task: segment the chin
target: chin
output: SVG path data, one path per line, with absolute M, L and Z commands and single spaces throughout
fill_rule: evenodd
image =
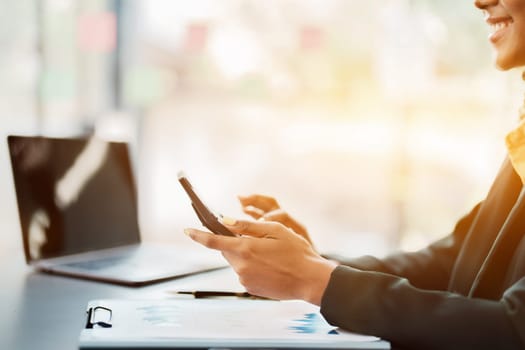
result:
M 495 64 L 497 68 L 498 69 L 502 71 L 506 71 L 511 69 L 515 67 L 512 63 L 508 58 L 499 56 L 497 55 L 495 59 Z
M 495 63 L 495 64 L 498 69 L 502 71 L 506 71 L 510 70 L 514 68 L 524 67 L 525 65 L 525 57 L 515 57 L 519 55 L 500 55 L 496 54 Z
M 503 71 L 507 71 L 515 67 L 512 66 L 509 66 L 503 63 L 496 61 L 495 65 L 498 70 Z

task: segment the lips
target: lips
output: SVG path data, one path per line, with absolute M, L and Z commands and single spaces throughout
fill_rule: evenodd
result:
M 491 26 L 492 32 L 489 37 L 489 40 L 494 44 L 501 40 L 509 28 L 513 23 L 512 17 L 490 17 L 485 21 Z

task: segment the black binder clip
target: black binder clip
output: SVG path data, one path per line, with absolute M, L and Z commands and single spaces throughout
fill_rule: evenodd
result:
M 111 328 L 112 326 L 111 322 L 112 316 L 112 310 L 108 308 L 100 306 L 95 306 L 97 307 L 92 307 L 87 310 L 87 317 L 86 328 L 91 329 L 95 326 L 99 326 L 103 328 Z M 100 315 L 101 313 L 105 314 L 104 320 L 99 320 Z

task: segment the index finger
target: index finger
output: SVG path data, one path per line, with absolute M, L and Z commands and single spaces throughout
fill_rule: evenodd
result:
M 246 235 L 259 238 L 275 238 L 282 234 L 287 228 L 280 223 L 276 222 L 257 221 L 239 220 L 235 220 L 232 222 L 223 222 L 232 232 L 237 233 L 242 235 Z
M 239 237 L 224 236 L 198 230 L 189 228 L 188 228 L 183 231 L 187 235 L 193 240 L 199 243 L 208 248 L 225 252 L 235 251 L 239 243 Z
M 238 196 L 239 200 L 244 207 L 248 206 L 252 206 L 259 209 L 263 210 L 265 212 L 272 211 L 280 208 L 279 204 L 275 198 L 269 196 L 257 194 L 253 194 L 246 196 Z

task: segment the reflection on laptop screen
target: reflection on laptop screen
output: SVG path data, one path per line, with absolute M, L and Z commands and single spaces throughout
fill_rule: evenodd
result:
M 54 138 L 10 136 L 8 141 L 23 237 L 24 247 L 28 262 L 36 260 L 138 243 L 140 239 L 137 218 L 136 192 L 129 157 L 127 145 L 123 143 L 106 142 L 95 139 L 58 139 Z

